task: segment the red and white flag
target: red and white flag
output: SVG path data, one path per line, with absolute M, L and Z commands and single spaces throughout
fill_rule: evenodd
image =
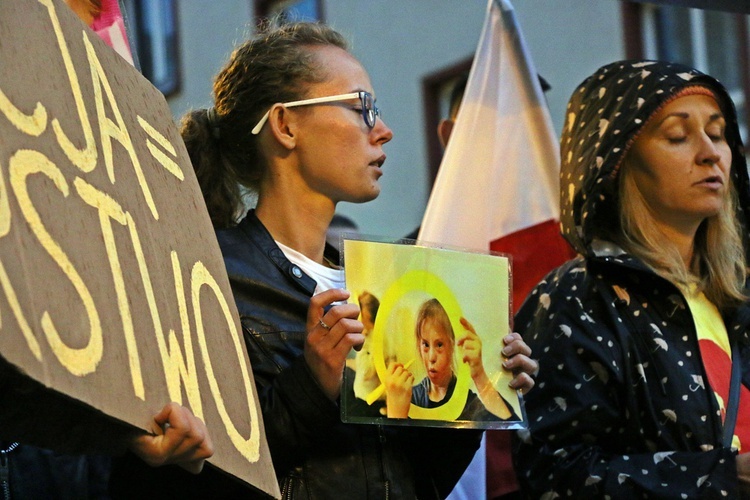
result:
M 516 20 L 513 8 L 508 0 L 489 0 L 485 21 L 461 105 L 427 207 L 418 237 L 420 241 L 456 246 L 483 251 L 492 250 L 512 255 L 513 310 L 517 310 L 530 290 L 551 270 L 575 255 L 559 232 L 559 147 L 538 77 Z M 486 462 L 480 450 L 450 498 L 489 498 L 518 489 L 510 458 L 510 437 L 506 431 L 489 432 L 481 450 L 486 449 Z
M 459 112 L 430 197 L 418 236 L 418 240 L 485 251 L 490 250 L 511 254 L 513 270 L 513 307 L 517 309 L 529 291 L 552 269 L 572 256 L 572 250 L 559 233 L 559 147 L 538 77 L 526 47 L 509 0 L 489 0 L 486 18 Z

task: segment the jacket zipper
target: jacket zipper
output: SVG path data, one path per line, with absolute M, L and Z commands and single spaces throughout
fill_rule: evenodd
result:
M 3 496 L 4 500 L 10 500 L 9 472 L 8 460 L 7 453 L 3 450 L 0 454 L 0 483 L 2 486 Z
M 385 500 L 389 500 L 390 496 L 390 485 L 388 472 L 389 468 L 387 462 L 387 454 L 385 451 L 386 437 L 384 433 L 381 425 L 377 425 L 379 442 L 380 442 L 380 447 L 381 463 L 383 468 L 384 482 L 385 496 Z
M 282 500 L 291 500 L 293 497 L 293 484 L 294 478 L 287 476 L 284 480 L 282 491 Z
M 4 500 L 10 500 L 11 497 L 10 492 L 9 462 L 8 458 L 8 454 L 13 451 L 19 446 L 19 442 L 13 442 L 6 448 L 0 450 L 0 484 L 2 488 Z

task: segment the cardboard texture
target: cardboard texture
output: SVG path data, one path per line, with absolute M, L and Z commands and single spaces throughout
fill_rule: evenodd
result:
M 86 405 L 94 419 L 102 413 L 145 430 L 153 415 L 171 400 L 182 403 L 205 421 L 217 450 L 210 462 L 269 495 L 280 496 L 267 445 L 252 374 L 224 265 L 186 150 L 163 96 L 138 72 L 109 47 L 59 0 L 17 0 L 0 2 L 0 296 L 0 357 L 24 376 L 47 387 L 50 400 L 60 402 L 60 393 Z M 49 425 L 54 426 L 55 414 L 66 410 L 50 402 Z M 36 414 L 35 425 L 43 423 L 46 416 Z

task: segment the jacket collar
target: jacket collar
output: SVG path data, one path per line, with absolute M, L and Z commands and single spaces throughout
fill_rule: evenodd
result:
M 647 273 L 675 288 L 680 295 L 684 295 L 682 290 L 667 280 L 660 277 L 640 260 L 624 251 L 621 247 L 609 241 L 598 239 L 593 239 L 590 246 L 592 255 L 589 262 L 617 266 L 634 271 Z M 745 344 L 750 344 L 750 302 L 746 302 L 737 307 L 733 307 L 720 312 L 724 319 L 730 338 L 739 334 L 739 341 Z M 750 290 L 750 277 L 745 288 Z
M 287 259 L 284 253 L 278 246 L 272 236 L 256 215 L 255 210 L 250 210 L 242 221 L 238 224 L 238 228 L 251 244 L 254 244 L 290 281 L 295 283 L 310 295 L 312 296 L 317 285 L 317 282 L 306 274 L 296 265 Z
M 242 221 L 238 224 L 238 228 L 251 244 L 255 245 L 281 272 L 305 291 L 312 296 L 317 286 L 317 282 L 296 265 L 290 261 L 276 243 L 272 236 L 258 218 L 254 210 L 250 210 Z M 326 243 L 324 254 L 326 258 L 332 262 L 339 262 L 339 253 L 334 247 Z

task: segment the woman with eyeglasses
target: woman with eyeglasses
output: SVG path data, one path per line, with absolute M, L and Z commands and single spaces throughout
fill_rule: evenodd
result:
M 396 427 L 342 423 L 338 404 L 347 354 L 364 343 L 358 305 L 350 302 L 337 252 L 326 244 L 326 232 L 338 202 L 364 203 L 378 197 L 386 156 L 382 147 L 393 138 L 390 128 L 379 118 L 373 88 L 366 71 L 348 51 L 343 36 L 321 24 L 297 23 L 267 30 L 240 46 L 214 80 L 214 107 L 190 113 L 183 118 L 182 133 L 215 227 L 237 305 L 260 399 L 266 435 L 284 498 L 445 498 L 462 473 L 479 444 L 479 431 Z M 531 372 L 535 367 L 527 348 L 516 334 L 506 347 L 508 369 Z M 534 383 L 524 372 L 512 382 L 527 391 Z M 245 214 L 245 194 L 258 198 L 254 208 Z

